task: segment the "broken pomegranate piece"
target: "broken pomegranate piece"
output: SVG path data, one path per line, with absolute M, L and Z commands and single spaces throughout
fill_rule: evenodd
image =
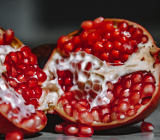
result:
M 42 85 L 43 88 L 49 90 L 44 100 L 41 100 L 41 108 L 44 108 L 50 112 L 54 110 L 65 120 L 84 125 L 91 125 L 95 130 L 106 129 L 110 129 L 130 125 L 142 121 L 152 113 L 157 107 L 160 99 L 159 88 L 159 79 L 160 63 L 155 59 L 156 55 L 159 50 L 156 46 L 150 34 L 141 26 L 136 23 L 130 21 L 119 19 L 104 19 L 102 16 L 92 21 L 84 21 L 81 25 L 82 28 L 66 36 L 61 36 L 57 42 L 57 46 L 52 53 L 44 68 L 44 71 L 47 75 L 47 80 Z
M 2 29 L 0 29 L 0 34 L 2 37 L 0 43 L 0 64 L 1 68 L 0 73 L 0 112 L 0 134 L 7 134 L 5 139 L 10 139 L 14 137 L 16 140 L 16 136 L 20 137 L 20 134 L 17 132 L 21 132 L 25 135 L 31 135 L 43 129 L 47 122 L 47 118 L 43 111 L 37 107 L 41 106 L 38 101 L 42 95 L 43 91 L 40 84 L 46 80 L 46 75 L 38 66 L 37 61 L 37 57 L 33 54 L 32 54 L 31 50 L 28 46 L 24 46 L 19 40 L 14 37 L 14 32 L 10 29 L 5 31 Z M 17 130 L 14 133 L 13 130 Z

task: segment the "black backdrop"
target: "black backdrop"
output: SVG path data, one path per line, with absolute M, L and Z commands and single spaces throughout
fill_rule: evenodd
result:
M 21 40 L 24 44 L 28 45 L 32 48 L 39 44 L 50 43 L 56 43 L 56 40 L 61 36 L 69 33 L 79 28 L 82 21 L 87 20 L 92 20 L 100 16 L 107 18 L 121 18 L 130 20 L 138 23 L 145 27 L 149 31 L 153 37 L 155 41 L 157 41 L 159 47 L 160 45 L 160 0 L 131 0 L 133 1 L 125 0 L 76 0 L 64 0 L 66 1 L 58 0 L 10 0 L 4 1 L 6 0 L 0 0 L 0 26 L 5 29 L 12 28 L 15 32 L 15 36 Z

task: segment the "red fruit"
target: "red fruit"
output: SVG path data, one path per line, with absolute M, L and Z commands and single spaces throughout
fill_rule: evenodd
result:
M 46 126 L 47 120 L 46 116 L 43 111 L 41 111 L 36 107 L 40 106 L 39 100 L 42 95 L 42 88 L 38 84 L 38 79 L 36 75 L 35 75 L 38 68 L 39 67 L 35 67 L 34 70 L 30 67 L 34 67 L 37 59 L 36 56 L 31 53 L 31 49 L 28 47 L 23 45 L 18 39 L 14 38 L 14 34 L 12 30 L 3 31 L 1 27 L 1 35 L 3 35 L 3 42 L 1 47 L 1 51 L 6 53 L 0 54 L 1 68 L 2 66 L 0 80 L 1 81 L 0 88 L 1 95 L 0 96 L 0 134 L 6 134 L 5 139 L 10 140 L 10 139 L 14 140 L 18 140 L 23 139 L 23 135 L 31 135 L 41 130 Z M 25 94 L 28 90 L 33 91 L 29 94 Z M 31 95 L 25 98 L 27 99 L 26 101 L 24 97 L 28 95 Z M 29 57 L 35 57 L 31 58 L 29 61 Z
M 141 124 L 141 131 L 144 132 L 152 132 L 154 130 L 154 126 L 150 123 L 143 121 Z
M 54 94 L 52 101 L 54 101 L 54 110 L 65 120 L 75 123 L 90 124 L 95 130 L 104 129 L 110 129 L 133 124 L 142 121 L 152 113 L 157 107 L 160 99 L 159 88 L 159 61 L 159 48 L 157 48 L 150 34 L 141 26 L 136 23 L 125 20 L 117 19 L 105 19 L 98 23 L 96 22 L 102 18 L 93 21 L 93 28 L 81 29 L 67 35 L 70 39 L 67 43 L 74 43 L 74 49 L 66 56 L 60 48 L 55 48 L 44 68 L 44 70 L 47 74 L 47 78 L 45 82 L 42 86 Z M 74 98 L 69 100 L 67 96 L 65 96 L 66 92 L 74 92 Z M 67 110 L 66 106 L 75 98 L 72 104 L 73 108 L 73 112 L 69 109 Z M 81 100 L 87 100 L 90 107 L 88 107 L 80 103 Z M 77 42 L 71 39 L 75 37 L 79 38 Z M 47 98 L 49 103 L 52 100 Z M 58 105 L 56 104 L 58 100 Z
M 6 140 L 23 140 L 23 133 L 20 131 L 17 130 L 10 132 L 6 134 L 5 139 Z
M 81 27 L 85 30 L 91 30 L 93 27 L 93 21 L 87 20 L 89 21 L 85 21 L 81 23 Z

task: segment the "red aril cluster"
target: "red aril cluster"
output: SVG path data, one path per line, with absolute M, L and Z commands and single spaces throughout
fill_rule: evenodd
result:
M 92 100 L 88 100 L 88 95 L 83 92 L 80 92 L 81 96 L 78 96 L 79 92 L 78 90 L 74 91 L 70 91 L 63 93 L 58 101 L 58 102 L 63 108 L 64 112 L 69 116 L 74 118 L 76 120 L 83 124 L 91 125 L 94 121 L 98 122 L 107 123 L 117 120 L 123 120 L 136 114 L 138 109 L 142 106 L 146 104 L 151 100 L 152 96 L 155 91 L 155 80 L 154 76 L 150 73 L 146 71 L 137 71 L 130 74 L 128 74 L 124 76 L 120 77 L 116 83 L 113 83 L 109 81 L 106 82 L 106 86 L 108 86 L 105 96 L 103 95 L 99 95 L 97 94 Z M 92 106 L 92 102 L 95 102 L 95 99 L 97 103 L 96 106 Z M 92 93 L 90 93 L 90 96 L 92 96 Z M 105 102 L 105 104 L 102 103 Z
M 82 22 L 81 26 L 83 30 L 83 31 L 78 34 L 75 35 L 70 37 L 68 36 L 61 36 L 58 40 L 57 44 L 61 51 L 71 52 L 84 51 L 89 54 L 92 54 L 102 60 L 112 64 L 113 65 L 120 65 L 127 61 L 130 55 L 138 50 L 138 44 L 140 43 L 144 44 L 148 42 L 148 37 L 144 33 L 142 29 L 128 24 L 127 22 L 123 21 L 119 22 L 118 24 L 112 21 L 106 21 L 103 17 L 99 17 L 93 21 L 86 21 Z
M 17 130 L 10 132 L 6 134 L 5 139 L 6 140 L 23 140 L 23 133 L 20 131 L 15 131 Z
M 36 108 L 38 105 L 38 100 L 41 96 L 42 94 L 42 90 L 40 86 L 41 83 L 45 81 L 47 77 L 45 73 L 40 69 L 37 63 L 37 58 L 33 53 L 32 55 L 31 50 L 28 46 L 24 46 L 18 51 L 8 53 L 5 58 L 4 64 L 6 68 L 7 72 L 3 73 L 3 76 L 8 83 L 14 88 L 16 92 L 22 95 L 27 104 L 33 104 Z
M 154 127 L 151 123 L 143 121 L 141 124 L 141 131 L 144 132 L 152 132 L 154 129 Z
M 81 137 L 89 137 L 93 135 L 94 131 L 94 128 L 93 130 L 92 126 L 84 124 L 80 124 L 70 123 L 70 124 L 66 122 L 62 122 L 62 123 L 56 125 L 55 127 L 55 131 L 62 134 L 65 133 L 67 135 L 75 135 L 75 136 L 77 135 Z
M 4 32 L 5 33 L 0 34 L 0 45 L 9 45 L 12 41 L 14 37 L 14 33 L 12 29 L 9 29 Z

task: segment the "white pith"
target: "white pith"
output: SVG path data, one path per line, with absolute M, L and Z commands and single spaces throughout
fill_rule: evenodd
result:
M 97 96 L 93 101 L 91 104 L 91 108 L 98 105 L 96 100 L 100 95 L 101 97 L 105 95 L 108 88 L 106 85 L 107 80 L 113 82 L 111 83 L 116 83 L 119 78 L 119 77 L 132 73 L 136 71 L 141 71 L 145 70 L 152 73 L 156 80 L 156 84 L 155 82 L 156 87 L 155 91 L 156 93 L 158 89 L 159 79 L 159 65 L 154 65 L 155 60 L 154 59 L 150 53 L 151 52 L 155 52 L 153 45 L 152 47 L 152 42 L 150 39 L 147 43 L 143 44 L 138 44 L 138 48 L 139 48 L 138 52 L 132 54 L 129 58 L 124 64 L 125 65 L 117 66 L 112 66 L 105 63 L 107 62 L 101 60 L 94 56 L 90 54 L 88 54 L 84 52 L 79 52 L 75 53 L 75 52 L 70 53 L 70 57 L 68 58 L 63 58 L 58 51 L 54 52 L 44 69 L 44 70 L 47 75 L 47 80 L 42 84 L 42 88 L 47 89 L 49 90 L 47 94 L 43 95 L 41 99 L 40 100 L 41 104 L 41 108 L 44 110 L 51 110 L 55 107 L 57 107 L 57 102 L 60 97 L 64 92 L 63 91 L 58 83 L 58 80 L 56 72 L 57 69 L 62 70 L 69 70 L 74 74 L 76 69 L 78 68 L 73 68 L 71 64 L 74 62 L 81 62 L 82 67 L 82 71 L 78 71 L 78 78 L 80 82 L 84 82 L 85 83 L 85 87 L 87 87 L 88 80 L 93 82 L 98 79 L 101 82 L 98 84 L 102 85 L 102 90 L 99 92 L 97 92 Z M 87 79 L 85 75 L 84 74 L 84 69 L 86 65 L 89 61 L 95 64 L 90 71 L 89 70 L 90 75 Z M 73 87 L 70 89 L 73 90 L 77 89 L 80 90 L 76 84 L 77 82 L 73 75 Z M 110 102 L 109 101 L 106 97 L 106 102 Z M 58 60 L 61 63 L 57 64 Z M 52 79 L 54 75 L 55 79 Z M 59 60 L 63 60 L 63 62 L 61 61 Z M 99 68 L 98 70 L 96 69 Z
M 20 48 L 17 50 L 18 49 L 14 49 L 9 45 L 0 45 L 0 98 L 3 100 L 0 100 L 0 104 L 5 103 L 10 103 L 13 109 L 19 108 L 20 109 L 18 113 L 17 114 L 11 111 L 10 109 L 9 112 L 6 114 L 3 115 L 7 115 L 7 118 L 16 118 L 17 116 L 16 122 L 17 123 L 18 123 L 17 121 L 21 121 L 22 118 L 26 118 L 26 116 L 30 116 L 33 113 L 35 113 L 35 107 L 32 105 L 25 105 L 25 102 L 23 98 L 20 94 L 16 93 L 13 88 L 9 86 L 9 85 L 2 77 L 2 73 L 7 71 L 6 70 L 6 69 L 3 63 L 4 63 L 6 55 L 10 52 L 13 52 L 20 50 Z M 3 112 L 3 109 L 0 108 L 0 111 L 2 114 L 6 112 Z

